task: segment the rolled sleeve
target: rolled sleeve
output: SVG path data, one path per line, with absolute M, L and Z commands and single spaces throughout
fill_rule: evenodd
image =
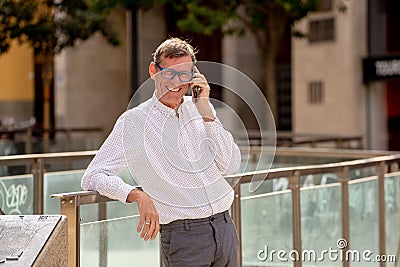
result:
M 215 155 L 215 160 L 217 165 L 221 172 L 225 175 L 232 174 L 238 171 L 241 161 L 241 156 L 240 151 L 233 138 L 231 134 L 226 130 L 218 119 L 213 120 L 215 121 L 209 122 L 204 122 L 206 131 L 208 136 L 212 141 L 214 151 Z
M 112 131 L 95 156 L 89 165 L 84 174 L 81 181 L 81 186 L 83 190 L 92 190 L 96 191 L 100 194 L 119 201 L 125 203 L 128 195 L 136 186 L 130 185 L 117 175 L 121 170 L 127 167 L 126 160 L 125 162 L 123 147 L 123 139 L 124 116 L 122 115 L 116 123 Z

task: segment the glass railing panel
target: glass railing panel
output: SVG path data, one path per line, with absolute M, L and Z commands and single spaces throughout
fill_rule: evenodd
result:
M 304 187 L 301 190 L 301 203 L 302 251 L 299 255 L 303 260 L 303 266 L 341 266 L 342 264 L 332 256 L 324 252 L 330 250 L 337 250 L 337 241 L 341 236 L 341 195 L 340 184 L 335 183 Z
M 73 159 L 75 160 L 66 159 L 62 161 L 58 161 L 46 163 L 45 167 L 47 172 L 54 172 L 70 170 L 79 170 L 86 169 L 91 160 L 91 158 L 86 158 L 88 159 Z
M 18 141 L 14 141 L 6 140 L 0 138 L 0 157 L 3 156 L 11 156 L 24 153 L 21 153 L 21 149 L 24 149 L 24 143 Z M 0 177 L 26 174 L 27 170 L 26 166 L 22 164 L 23 165 L 14 165 L 12 166 L 0 165 Z
M 0 207 L 4 212 L 7 215 L 33 214 L 34 206 L 34 196 L 33 179 L 33 175 L 28 174 L 26 175 L 8 176 L 0 177 Z
M 137 203 L 131 204 L 122 203 L 118 201 L 113 201 L 115 202 L 108 202 L 107 205 L 107 219 L 111 219 L 115 218 L 133 216 L 133 215 L 137 215 L 139 214 L 137 206 Z M 137 184 L 128 169 L 123 169 L 118 175 L 122 180 L 129 184 L 134 186 L 137 185 Z
M 250 183 L 245 183 L 241 184 L 241 196 L 243 197 L 260 195 L 261 194 L 276 192 L 284 191 L 288 189 L 288 179 L 283 177 L 284 178 L 280 178 L 271 180 L 266 180 L 259 184 L 255 191 L 254 192 L 250 192 Z
M 246 153 L 242 153 L 242 163 L 239 172 L 244 172 L 258 170 L 262 170 L 268 168 L 276 168 L 291 167 L 309 165 L 314 165 L 340 162 L 354 160 L 354 157 L 345 158 L 343 157 L 318 157 L 310 155 L 294 156 L 285 156 L 275 155 L 273 159 L 273 163 L 271 166 L 271 161 L 272 155 L 265 153 L 260 159 L 258 154 L 254 155 Z
M 276 264 L 280 266 L 292 266 L 293 262 L 283 262 L 276 258 L 276 254 L 271 257 L 270 252 L 274 250 L 278 251 L 282 249 L 287 250 L 292 250 L 292 211 L 291 192 L 286 190 L 273 193 L 253 195 L 242 198 L 241 205 L 242 242 L 243 266 L 271 266 Z M 247 189 L 249 185 L 244 185 Z
M 395 172 L 397 173 L 386 174 L 385 185 L 385 197 L 386 215 L 385 219 L 386 223 L 386 255 L 391 255 L 396 256 L 398 261 L 400 258 L 400 219 L 399 221 L 400 215 L 400 172 Z M 389 263 L 389 261 L 385 266 L 397 266 L 394 262 Z
M 160 262 L 159 253 L 159 242 L 158 237 L 154 240 L 145 241 L 141 239 L 136 231 L 139 219 L 139 215 L 115 219 L 81 224 L 81 259 L 81 266 L 106 266 L 110 267 L 131 266 L 141 266 L 158 267 Z M 101 265 L 100 261 L 103 261 Z
M 368 262 L 368 259 L 363 259 L 363 253 L 367 251 L 371 252 L 371 258 L 379 254 L 379 219 L 378 182 L 377 177 L 367 177 L 362 179 L 354 180 L 349 183 L 350 234 L 349 248 L 355 253 L 349 254 L 349 258 L 351 262 L 351 266 L 379 266 L 379 262 Z
M 51 195 L 60 193 L 81 191 L 81 179 L 84 173 L 84 170 L 79 170 L 75 171 L 69 171 L 57 172 L 45 173 L 44 178 L 44 214 L 60 214 L 60 203 L 59 199 L 55 198 L 50 198 Z M 82 205 L 81 208 L 81 215 L 83 222 L 87 222 L 94 221 L 98 220 L 98 209 L 97 205 Z
M 259 194 L 275 192 L 279 191 L 288 190 L 289 188 L 289 182 L 286 176 L 281 178 L 270 180 L 266 180 L 260 184 L 255 192 L 249 192 L 249 184 L 241 184 L 241 190 L 242 196 L 256 195 Z M 314 187 L 314 186 L 330 184 L 338 182 L 338 173 L 324 173 L 322 174 L 313 174 L 302 176 L 300 178 L 300 186 L 303 188 Z
M 44 213 L 49 214 L 60 214 L 60 206 L 59 199 L 55 199 L 49 198 L 52 194 L 81 191 L 81 180 L 85 170 L 78 170 L 74 171 L 66 171 L 45 173 L 44 180 Z M 117 201 L 113 202 L 108 202 L 106 214 L 108 219 L 130 216 L 138 214 L 137 205 L 129 205 Z M 98 205 L 83 205 L 81 208 L 81 212 L 82 222 L 90 222 L 98 220 Z M 122 179 L 131 184 L 136 184 L 128 176 L 126 172 L 120 174 Z
M 129 204 L 118 202 L 120 201 L 116 201 L 112 202 L 108 202 L 107 205 L 107 219 L 112 219 L 121 217 L 125 217 L 129 216 L 138 215 L 139 213 L 136 203 Z
M 318 157 L 310 155 L 294 156 L 284 156 L 276 155 L 274 159 L 274 168 L 283 167 L 301 166 L 308 165 L 313 165 L 331 163 L 340 162 L 350 160 L 353 158 L 326 157 Z
M 376 175 L 376 170 L 375 166 L 369 166 L 367 167 L 359 168 L 351 170 L 350 171 L 349 173 L 351 181 L 352 180 L 354 180 L 362 178 L 369 177 Z
M 312 188 L 317 187 L 315 189 L 322 188 L 324 187 L 318 187 L 315 186 L 320 186 L 337 183 L 338 181 L 338 174 L 333 172 L 331 173 L 310 174 L 299 177 L 300 178 L 300 186 L 303 188 Z
M 31 153 L 35 154 L 38 153 L 52 153 L 57 152 L 76 151 L 80 151 L 97 150 L 102 145 L 103 139 L 101 133 L 76 133 L 68 140 L 66 133 L 59 132 L 54 139 L 47 141 L 43 140 L 43 138 L 32 137 L 31 143 L 32 147 L 30 149 Z M 24 133 L 23 136 L 19 136 L 14 139 L 0 139 L 0 156 L 15 155 L 21 155 L 27 153 L 26 137 Z
M 68 142 L 66 134 L 58 133 L 57 137 L 55 142 L 51 144 L 50 148 L 51 152 L 74 151 L 80 151 L 97 150 L 101 146 L 102 140 L 101 136 L 98 134 L 91 134 L 75 133 L 71 138 L 69 142 Z

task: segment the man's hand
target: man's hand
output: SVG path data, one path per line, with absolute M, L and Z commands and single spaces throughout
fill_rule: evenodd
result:
M 194 70 L 195 72 L 190 85 L 193 91 L 193 87 L 196 86 L 199 88 L 197 100 L 194 102 L 199 112 L 202 116 L 204 121 L 213 121 L 215 118 L 209 106 L 209 101 L 210 87 L 204 75 L 200 73 L 196 66 L 194 66 Z
M 139 225 L 138 223 L 137 232 L 140 233 L 141 231 L 140 237 L 146 241 L 149 239 L 153 240 L 155 239 L 160 228 L 158 212 L 157 211 L 152 200 L 148 194 L 138 189 L 133 189 L 129 194 L 127 198 L 127 202 L 137 202 L 140 216 Z

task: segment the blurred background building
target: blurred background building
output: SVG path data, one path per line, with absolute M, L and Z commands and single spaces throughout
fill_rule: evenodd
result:
M 399 77 L 400 40 L 396 32 L 396 27 L 399 23 L 400 6 L 396 1 L 363 0 L 355 1 L 344 1 L 347 7 L 346 12 L 338 12 L 336 0 L 323 0 L 319 11 L 313 12 L 296 24 L 296 28 L 309 34 L 306 38 L 291 37 L 289 28 L 282 41 L 276 62 L 277 100 L 276 126 L 277 130 L 301 133 L 351 135 L 363 135 L 366 148 L 400 150 L 400 105 L 400 81 L 392 78 Z M 168 7 L 157 5 L 147 11 L 130 12 L 122 8 L 116 9 L 112 15 L 114 25 L 121 37 L 122 45 L 112 48 L 99 33 L 73 48 L 66 49 L 55 58 L 55 91 L 52 109 L 55 119 L 55 127 L 102 127 L 107 134 L 119 115 L 125 110 L 133 93 L 139 85 L 148 79 L 148 65 L 151 60 L 151 54 L 164 39 L 171 36 L 190 38 L 199 51 L 198 59 L 225 63 L 243 72 L 261 87 L 263 83 L 263 64 L 253 36 L 247 32 L 243 37 L 223 36 L 221 32 L 215 32 L 213 36 L 205 36 L 180 32 L 176 25 L 177 14 Z M 33 71 L 32 53 L 29 48 L 15 45 L 7 55 L 0 57 L 0 119 L 5 123 L 10 117 L 20 122 L 33 116 Z M 390 74 L 378 77 L 365 70 L 368 62 L 375 59 L 385 60 L 389 57 L 389 63 L 381 63 L 391 69 Z M 224 101 L 225 94 L 214 93 L 214 97 Z
M 376 254 L 400 257 L 400 237 L 399 230 L 400 201 L 399 156 L 389 151 L 346 150 L 330 148 L 344 148 L 337 136 L 362 136 L 364 144 L 356 148 L 400 150 L 400 40 L 396 31 L 400 21 L 400 5 L 397 0 L 321 0 L 321 7 L 294 25 L 295 29 L 306 34 L 304 38 L 292 37 L 290 27 L 286 28 L 276 57 L 276 127 L 278 131 L 289 131 L 288 140 L 295 134 L 307 133 L 315 136 L 306 142 L 292 142 L 294 148 L 259 146 L 242 146 L 242 173 L 230 178 L 235 182 L 235 202 L 231 210 L 241 235 L 243 266 L 261 266 L 258 252 L 268 243 L 273 248 L 315 249 L 319 251 L 335 246 L 339 240 L 352 241 L 345 249 L 371 251 Z M 131 260 L 141 266 L 159 266 L 157 242 L 142 242 L 131 227 L 139 222 L 136 206 L 113 202 L 100 204 L 96 193 L 79 192 L 81 178 L 90 160 L 103 140 L 110 131 L 119 115 L 126 110 L 132 96 L 140 85 L 148 79 L 148 66 L 152 59 L 151 54 L 162 41 L 171 36 L 176 36 L 191 40 L 199 51 L 197 60 L 221 62 L 243 72 L 262 88 L 265 81 L 264 62 L 254 35 L 245 31 L 242 36 L 223 35 L 222 29 L 216 31 L 210 36 L 181 32 L 175 23 L 182 15 L 167 6 L 156 5 L 146 11 L 120 6 L 112 11 L 111 20 L 121 39 L 120 46 L 111 46 L 103 36 L 97 33 L 87 40 L 64 50 L 55 57 L 54 94 L 35 95 L 35 56 L 31 48 L 14 44 L 8 53 L 0 56 L 0 155 L 45 152 L 69 152 L 2 157 L 0 167 L 0 208 L 6 214 L 68 214 L 70 236 L 69 245 L 69 266 L 87 265 L 106 266 L 119 266 Z M 61 142 L 43 141 L 43 132 L 31 135 L 32 118 L 39 112 L 45 98 L 49 114 L 35 119 L 51 123 L 43 126 L 56 128 L 67 135 Z M 245 108 L 224 91 L 212 89 L 212 97 L 228 103 L 235 108 L 250 130 L 254 127 Z M 254 177 L 263 175 L 267 179 L 256 192 L 249 192 L 249 183 Z M 317 134 L 334 136 L 328 148 L 318 142 Z M 126 169 L 117 175 L 129 183 L 134 182 L 130 170 Z M 78 143 L 71 142 L 71 133 L 73 128 L 82 130 Z M 28 129 L 18 146 L 14 129 Z M 218 115 L 223 118 L 227 114 L 222 106 L 217 106 Z M 227 126 L 233 131 L 240 129 L 233 122 Z M 364 261 L 351 266 L 365 266 Z M 100 127 L 103 134 L 98 141 Z M 339 10 L 344 3 L 345 12 Z M 50 196 L 60 197 L 60 202 Z
M 326 1 L 327 5 L 319 12 L 310 15 L 299 24 L 300 29 L 309 30 L 309 39 L 293 39 L 293 59 L 292 63 L 293 83 L 293 131 L 300 132 L 355 134 L 362 134 L 365 138 L 367 147 L 371 149 L 381 149 L 400 150 L 399 124 L 400 108 L 398 104 L 400 100 L 399 66 L 400 40 L 396 28 L 399 23 L 400 6 L 398 1 L 387 1 L 369 0 L 367 1 L 348 1 L 349 7 L 346 13 L 339 13 L 334 7 L 335 1 Z M 388 69 L 386 75 L 380 75 L 375 67 L 376 60 L 380 60 Z M 372 61 L 372 72 L 367 70 L 363 64 L 363 60 Z
M 0 119 L 3 121 L 12 118 L 19 120 L 23 120 L 32 117 L 34 96 L 33 83 L 34 74 L 33 71 L 33 58 L 31 49 L 27 46 L 14 46 L 9 53 L 0 57 L 0 112 Z

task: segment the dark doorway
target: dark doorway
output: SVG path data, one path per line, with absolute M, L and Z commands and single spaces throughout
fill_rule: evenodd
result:
M 388 122 L 389 150 L 400 151 L 400 93 L 400 80 L 394 81 L 387 81 L 387 114 Z
M 291 28 L 292 27 L 288 26 L 285 31 L 281 40 L 276 61 L 276 82 L 277 110 L 277 117 L 278 117 L 276 126 L 278 131 L 292 131 L 292 114 L 291 79 L 291 39 L 292 37 L 291 32 Z
M 203 61 L 222 62 L 222 34 L 221 30 L 216 31 L 210 36 L 208 36 L 192 32 L 182 32 L 177 26 L 177 18 L 183 17 L 183 15 L 177 12 L 171 7 L 167 6 L 166 8 L 167 20 L 167 29 L 168 37 L 178 37 L 187 41 L 198 51 L 196 57 L 198 61 Z M 222 101 L 222 89 L 218 86 L 210 84 L 211 89 L 210 98 Z
M 387 112 L 388 120 L 389 150 L 400 151 L 400 84 L 400 80 L 392 80 L 387 82 Z M 386 32 L 387 34 L 387 49 L 390 54 L 400 54 L 400 36 L 398 33 L 398 26 L 400 23 L 400 2 L 396 0 L 387 0 L 386 4 L 387 24 Z

